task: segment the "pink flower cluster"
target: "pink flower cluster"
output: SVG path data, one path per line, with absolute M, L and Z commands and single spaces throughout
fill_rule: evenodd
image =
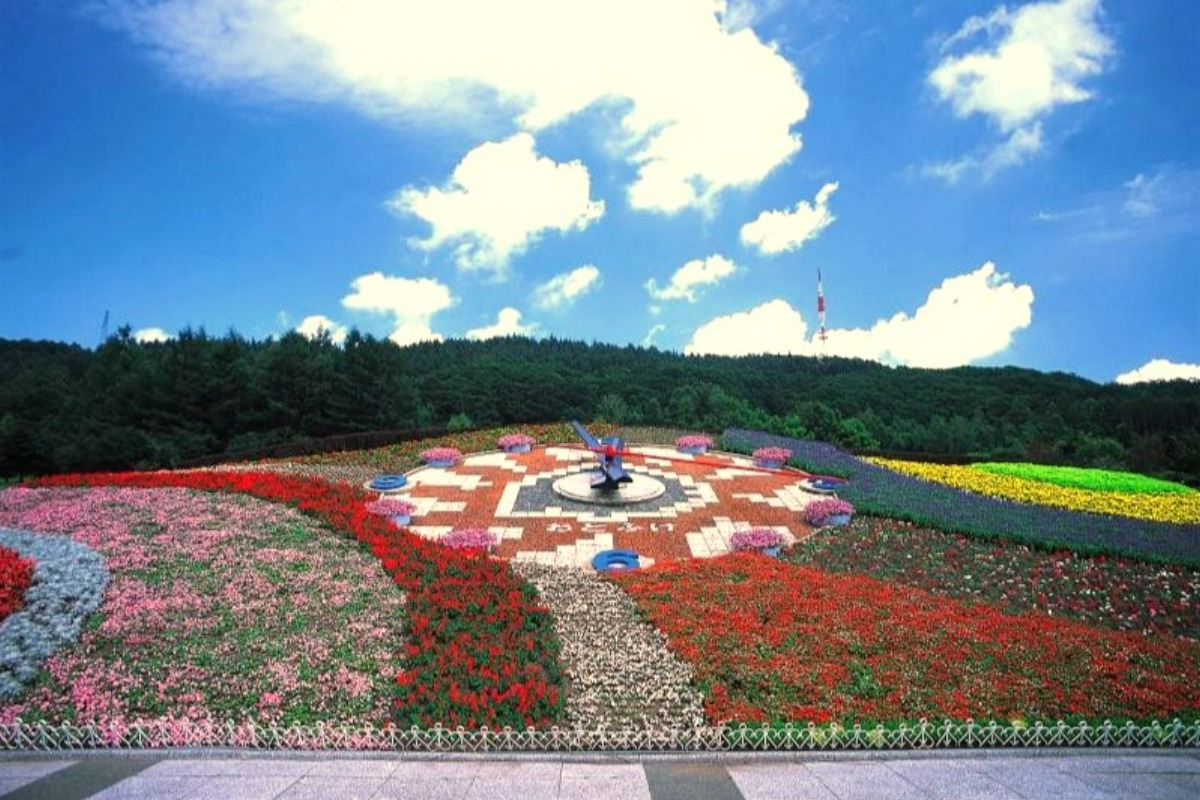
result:
M 453 530 L 440 539 L 440 543 L 447 547 L 463 550 L 472 549 L 482 549 L 489 550 L 497 544 L 497 536 L 489 530 L 484 528 L 463 528 Z
M 811 502 L 805 509 L 806 520 L 812 525 L 821 526 L 828 524 L 830 518 L 842 515 L 852 515 L 855 510 L 852 504 L 838 498 L 829 497 Z
M 511 433 L 499 437 L 496 444 L 502 449 L 507 449 L 525 446 L 532 446 L 536 441 L 534 437 L 530 435 L 522 433 Z
M 421 454 L 422 459 L 427 462 L 436 461 L 443 461 L 456 462 L 463 456 L 459 449 L 451 447 L 435 447 L 424 450 Z
M 736 552 L 740 551 L 759 550 L 771 547 L 779 547 L 782 543 L 782 536 L 778 531 L 768 528 L 755 528 L 748 530 L 734 532 L 730 539 L 731 549 Z
M 383 516 L 404 516 L 411 515 L 415 509 L 414 505 L 407 501 L 396 498 L 382 498 L 365 504 L 366 510 L 370 513 Z
M 755 460 L 769 462 L 779 462 L 784 463 L 792 456 L 792 452 L 789 448 L 775 447 L 762 447 L 753 451 L 753 456 Z
M 713 441 L 711 437 L 701 434 L 689 434 L 680 437 L 675 440 L 676 447 L 683 448 L 709 448 L 713 446 Z

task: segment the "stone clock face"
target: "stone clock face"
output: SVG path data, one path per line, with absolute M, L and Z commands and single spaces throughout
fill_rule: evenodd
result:
M 608 505 L 580 502 L 555 490 L 555 486 L 585 487 L 597 464 L 593 454 L 581 448 L 548 445 L 524 454 L 492 452 L 469 455 L 452 468 L 421 468 L 408 474 L 408 488 L 401 494 L 416 506 L 410 530 L 435 540 L 456 528 L 486 527 L 498 536 L 498 557 L 562 565 L 588 565 L 596 552 L 614 548 L 635 550 L 646 563 L 656 560 L 720 555 L 729 551 L 729 538 L 735 531 L 766 526 L 779 531 L 788 545 L 811 532 L 803 517 L 803 508 L 814 496 L 800 488 L 805 475 L 791 470 L 773 471 L 755 469 L 749 458 L 719 453 L 689 456 L 669 448 L 632 446 L 623 462 L 635 481 L 627 489 L 650 496 L 638 502 Z

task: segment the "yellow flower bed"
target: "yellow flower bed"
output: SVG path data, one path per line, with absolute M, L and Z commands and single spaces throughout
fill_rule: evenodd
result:
M 982 495 L 1020 502 L 1050 506 L 1072 510 L 1172 523 L 1200 523 L 1200 492 L 1163 494 L 1119 493 L 1060 487 L 1048 483 L 989 473 L 970 467 L 911 462 L 871 457 L 871 463 L 908 475 Z

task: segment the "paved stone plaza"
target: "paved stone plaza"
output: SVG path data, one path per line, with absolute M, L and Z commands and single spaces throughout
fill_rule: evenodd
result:
M 526 798 L 533 800 L 851 800 L 866 798 L 905 800 L 1189 800 L 1200 795 L 1200 753 L 1193 750 L 1137 751 L 954 751 L 877 754 L 743 754 L 568 756 L 446 756 L 346 755 L 134 752 L 57 755 L 0 754 L 0 796 L 14 800 L 29 798 L 116 800 L 120 799 L 307 800 L 313 798 L 447 800 Z

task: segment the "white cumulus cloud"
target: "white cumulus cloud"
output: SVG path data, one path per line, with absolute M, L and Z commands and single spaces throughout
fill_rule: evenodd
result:
M 347 309 L 391 316 L 396 326 L 389 339 L 401 346 L 427 341 L 441 341 L 444 337 L 431 329 L 430 323 L 432 316 L 455 305 L 456 301 L 447 286 L 431 278 L 408 278 L 385 275 L 379 271 L 356 277 L 351 284 L 353 291 L 341 299 L 342 305 Z
M 549 128 L 590 107 L 605 106 L 618 128 L 603 134 L 637 170 L 627 194 L 633 207 L 666 212 L 708 204 L 724 188 L 753 186 L 800 149 L 800 137 L 792 128 L 807 116 L 809 100 L 794 66 L 748 26 L 754 19 L 740 0 L 731 7 L 723 0 L 556 0 L 511 0 L 501 3 L 472 0 L 295 0 L 274 3 L 257 0 L 101 0 L 102 18 L 123 28 L 145 45 L 170 73 L 191 85 L 308 102 L 344 102 L 372 115 L 450 123 L 472 131 L 484 123 L 514 125 L 530 133 Z
M 1100 29 L 1100 0 L 1058 0 L 1026 4 L 1012 10 L 1002 5 L 987 16 L 971 17 L 942 44 L 944 56 L 926 78 L 940 100 L 949 104 L 960 118 L 981 114 L 997 127 L 1005 139 L 982 152 L 926 168 L 923 173 L 954 181 L 966 170 L 979 169 L 986 179 L 1002 169 L 1022 163 L 1042 148 L 1041 121 L 1060 105 L 1084 102 L 1095 95 L 1083 82 L 1103 72 L 1116 50 L 1113 41 Z M 965 42 L 977 43 L 973 50 L 957 52 Z
M 133 339 L 140 343 L 149 343 L 164 342 L 169 340 L 173 337 L 163 329 L 156 327 L 150 327 L 137 330 L 133 334 Z
M 537 307 L 544 309 L 556 309 L 573 305 L 579 298 L 598 287 L 601 281 L 601 272 L 595 265 L 583 265 L 571 271 L 557 275 L 534 289 L 534 302 Z
M 300 324 L 296 326 L 295 330 L 302 335 L 310 339 L 316 339 L 323 331 L 328 332 L 333 343 L 340 345 L 344 342 L 348 332 L 346 327 L 323 315 L 312 315 L 303 319 Z
M 805 200 L 798 201 L 794 210 L 778 210 L 764 211 L 753 221 L 744 225 L 740 231 L 741 241 L 748 246 L 756 247 L 762 254 L 771 255 L 798 249 L 806 242 L 815 238 L 837 219 L 828 207 L 829 198 L 838 188 L 838 183 L 832 182 L 821 187 L 811 204 Z
M 751 310 L 714 319 L 697 329 L 685 353 L 737 355 L 760 353 L 828 354 L 917 367 L 944 368 L 965 365 L 1003 351 L 1011 344 L 1013 335 L 1031 323 L 1034 294 L 1029 285 L 1016 285 L 989 261 L 973 272 L 948 278 L 929 294 L 924 304 L 912 315 L 902 312 L 877 322 L 870 329 L 829 329 L 825 344 L 806 338 L 807 326 L 801 314 L 782 299 L 770 301 Z
M 1156 358 L 1136 369 L 1117 376 L 1116 383 L 1127 385 L 1146 382 L 1179 380 L 1200 381 L 1200 364 L 1176 363 L 1166 359 Z
M 590 177 L 582 162 L 558 163 L 536 153 L 533 136 L 521 132 L 502 142 L 486 142 L 466 154 L 445 186 L 422 190 L 409 186 L 399 192 L 388 205 L 398 213 L 417 216 L 432 225 L 430 237 L 410 242 L 425 251 L 453 245 L 456 265 L 464 271 L 490 270 L 497 279 L 503 277 L 511 257 L 522 252 L 546 230 L 565 232 L 584 229 L 604 214 L 604 202 L 590 199 Z
M 522 324 L 522 315 L 520 311 L 512 307 L 505 307 L 499 311 L 496 322 L 491 325 L 468 330 L 466 334 L 466 338 L 479 341 L 506 336 L 532 336 L 537 333 L 538 327 L 536 323 Z
M 388 339 L 398 346 L 404 347 L 425 342 L 442 342 L 445 337 L 441 334 L 434 332 L 427 323 L 416 320 L 407 320 L 399 323 L 390 335 Z
M 698 298 L 699 292 L 705 287 L 713 285 L 738 271 L 734 263 L 719 255 L 713 255 L 704 260 L 697 259 L 687 262 L 674 273 L 668 285 L 660 288 L 654 279 L 649 279 L 645 285 L 649 295 L 658 300 L 686 300 L 694 303 Z
M 690 355 L 719 355 L 734 356 L 760 354 L 806 354 L 811 349 L 805 340 L 807 325 L 801 314 L 783 299 L 775 299 L 747 311 L 716 318 L 698 328 L 683 351 Z

